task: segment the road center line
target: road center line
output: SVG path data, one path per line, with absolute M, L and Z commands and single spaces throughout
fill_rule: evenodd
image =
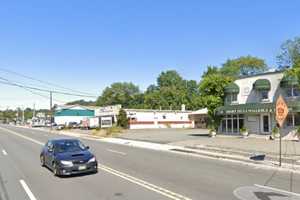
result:
M 123 155 L 128 155 L 126 153 L 114 150 L 110 149 L 106 149 L 107 151 L 118 154 Z
M 5 155 L 6 157 L 7 153 L 3 148 L 2 152 L 4 156 Z
M 20 182 L 23 188 L 27 194 L 30 199 L 31 200 L 37 200 L 33 194 L 24 180 L 20 180 Z
M 174 200 L 192 200 L 189 198 L 184 196 L 166 189 L 147 182 L 124 173 L 113 169 L 107 166 L 103 165 L 99 165 L 98 168 L 109 173 L 124 179 L 132 183 L 134 183 L 142 187 L 157 193 Z M 5 128 L 1 127 L 0 128 L 0 129 L 25 139 L 42 146 L 44 145 L 43 143 L 39 141 L 23 135 Z M 29 188 L 26 184 L 24 180 L 20 180 L 20 182 L 31 200 L 37 200 L 31 192 Z

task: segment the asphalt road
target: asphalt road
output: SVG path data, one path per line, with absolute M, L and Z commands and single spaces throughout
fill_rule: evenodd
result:
M 209 159 L 173 153 L 138 148 L 84 139 L 81 140 L 90 147 L 100 163 L 99 172 L 95 174 L 65 178 L 54 177 L 50 170 L 40 167 L 39 156 L 41 145 L 51 138 L 66 137 L 41 131 L 0 125 L 0 200 L 18 200 L 28 199 L 51 200 L 55 199 L 74 200 L 81 199 L 96 200 L 136 200 L 142 200 L 171 199 L 176 200 L 187 199 L 206 199 L 210 200 L 229 199 L 237 199 L 234 194 L 237 189 L 244 186 L 253 186 L 254 184 L 265 185 L 283 190 L 300 193 L 300 175 L 286 172 L 256 168 L 240 164 L 225 161 Z M 238 191 L 245 192 L 246 188 Z

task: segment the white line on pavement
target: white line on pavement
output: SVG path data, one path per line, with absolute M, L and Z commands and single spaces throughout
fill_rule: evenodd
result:
M 104 165 L 99 165 L 99 167 L 98 168 L 103 170 L 107 172 L 115 175 L 128 181 L 136 184 L 140 186 L 155 192 L 160 194 L 171 199 L 176 200 L 192 200 L 189 198 L 184 196 L 166 189 L 155 185 L 129 175 L 119 171 L 115 170 Z
M 258 184 L 254 184 L 255 186 L 266 189 L 273 190 L 275 191 L 284 193 L 296 196 L 300 196 L 300 194 L 298 193 L 291 192 L 284 190 L 279 189 L 267 186 L 260 185 Z
M 2 151 L 3 155 L 7 155 L 7 152 L 3 149 Z
M 33 194 L 24 180 L 20 180 L 20 182 L 23 188 L 27 194 L 30 199 L 31 200 L 37 200 Z
M 115 175 L 128 181 L 132 183 L 134 183 L 140 186 L 160 194 L 171 199 L 176 200 L 192 200 L 189 198 L 163 188 L 147 182 L 124 173 L 113 169 L 107 166 L 103 165 L 99 165 L 99 167 L 98 168 L 111 174 Z M 5 128 L 0 127 L 0 129 L 18 136 L 33 142 L 39 145 L 43 145 L 43 143 L 39 141 L 23 135 L 10 130 Z M 21 183 L 23 187 L 27 193 L 31 200 L 36 200 L 36 198 L 35 198 L 26 184 L 23 180 L 20 180 Z M 31 194 L 33 198 L 31 198 L 29 194 L 30 194 Z M 25 186 L 28 190 L 28 191 L 26 191 Z
M 123 155 L 128 155 L 126 153 L 114 150 L 110 149 L 106 149 L 107 151 L 118 154 Z
M 18 136 L 31 141 L 35 143 L 41 145 L 45 145 L 43 143 L 39 141 L 23 135 L 18 133 L 14 131 L 12 131 L 8 129 L 1 127 L 0 128 L 0 129 L 10 133 Z

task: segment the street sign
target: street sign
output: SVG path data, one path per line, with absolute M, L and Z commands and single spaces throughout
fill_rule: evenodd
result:
M 276 103 L 276 120 L 280 127 L 282 127 L 285 119 L 286 119 L 286 118 L 288 114 L 288 107 L 284 100 L 282 96 L 280 95 L 277 100 Z

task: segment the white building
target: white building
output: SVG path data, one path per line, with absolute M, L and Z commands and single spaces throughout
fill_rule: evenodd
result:
M 218 131 L 227 134 L 239 134 L 241 128 L 246 127 L 249 131 L 249 133 L 264 134 L 269 134 L 272 132 L 272 128 L 276 125 L 275 116 L 275 102 L 280 94 L 283 96 L 289 107 L 289 114 L 284 126 L 284 131 L 287 132 L 296 126 L 300 125 L 300 104 L 299 97 L 300 93 L 298 87 L 298 79 L 295 77 L 284 75 L 283 71 L 274 71 L 276 72 L 271 72 L 240 78 L 228 85 L 225 89 L 225 105 L 217 109 L 217 114 L 221 116 L 222 120 Z
M 158 128 L 193 128 L 194 126 L 194 121 L 193 121 L 189 119 L 189 115 L 192 111 L 167 110 L 159 110 L 139 109 L 125 109 L 127 116 L 129 119 L 129 128 L 132 129 L 137 129 Z

